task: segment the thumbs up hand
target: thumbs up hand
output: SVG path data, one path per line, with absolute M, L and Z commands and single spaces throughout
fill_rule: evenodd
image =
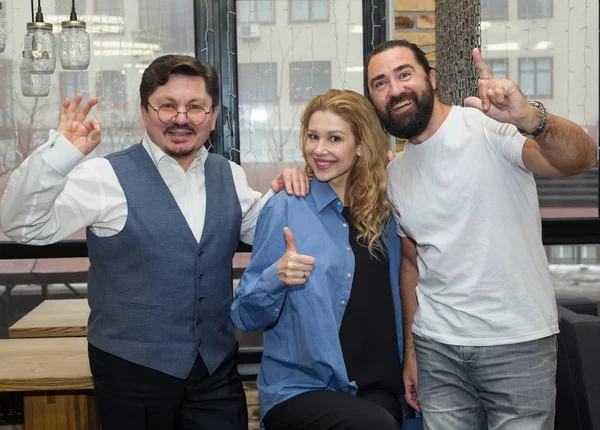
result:
M 277 264 L 277 271 L 279 279 L 283 284 L 290 285 L 301 285 L 306 283 L 306 279 L 310 276 L 315 262 L 315 258 L 311 256 L 298 254 L 294 239 L 292 232 L 288 227 L 284 227 L 284 233 L 286 240 L 286 251 Z

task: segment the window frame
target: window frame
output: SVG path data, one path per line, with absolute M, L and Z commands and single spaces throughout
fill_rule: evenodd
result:
M 532 0 L 518 0 L 517 11 L 518 19 L 533 19 L 546 18 L 550 18 L 554 17 L 554 0 L 534 0 L 537 2 L 542 1 L 546 1 L 549 6 L 549 13 L 547 16 L 540 13 L 532 14 L 534 15 L 527 14 L 523 15 L 521 12 L 521 4 L 525 2 L 531 2 Z
M 278 93 L 278 74 L 277 63 L 268 63 L 262 62 L 260 63 L 238 63 L 238 77 L 240 74 L 240 70 L 239 66 L 243 65 L 246 66 L 259 66 L 268 65 L 273 72 L 273 77 L 274 85 L 273 92 L 274 96 L 272 99 L 242 100 L 242 90 L 238 91 L 238 96 L 239 104 L 244 106 L 256 104 L 264 105 L 268 105 L 275 104 L 279 102 L 280 95 Z M 244 77 L 242 76 L 240 79 Z M 239 87 L 239 80 L 238 85 Z
M 482 12 L 481 15 L 481 20 L 484 21 L 500 21 L 507 20 L 509 16 L 509 7 L 508 0 L 503 0 L 504 2 L 504 16 L 502 17 L 484 17 Z M 493 3 L 497 3 L 501 1 L 502 0 L 487 0 Z
M 272 13 L 270 19 L 271 20 L 258 20 L 258 19 L 247 21 L 240 21 L 241 24 L 256 24 L 263 25 L 261 24 L 267 25 L 272 24 L 276 22 L 276 5 L 275 0 L 268 0 L 272 5 Z M 254 3 L 256 8 L 256 4 L 258 0 L 243 0 L 249 3 Z M 236 7 L 237 9 L 237 5 L 236 3 Z
M 534 93 L 526 95 L 526 97 L 531 98 L 542 98 L 553 99 L 554 87 L 554 57 L 548 56 L 543 57 L 522 57 L 518 58 L 518 79 L 517 83 L 521 89 L 522 88 L 521 79 L 521 75 L 522 71 L 521 66 L 525 61 L 534 61 L 534 68 L 533 72 L 534 80 Z M 540 71 L 538 67 L 538 60 L 550 60 L 550 94 L 543 94 L 538 92 L 538 74 Z
M 313 95 L 307 98 L 295 99 L 294 96 L 294 90 L 293 85 L 295 81 L 294 76 L 294 65 L 299 64 L 306 64 L 327 63 L 329 66 L 328 70 L 330 72 L 328 77 L 329 79 L 328 87 L 330 90 L 332 86 L 331 67 L 331 60 L 316 60 L 314 61 L 295 61 L 289 63 L 289 92 L 289 99 L 291 104 L 304 104 L 312 99 L 315 96 Z M 302 77 L 308 76 L 303 74 Z
M 311 16 L 313 8 L 312 9 L 312 4 L 314 0 L 306 0 L 309 4 L 309 14 L 308 19 L 294 19 L 292 11 L 292 5 L 295 0 L 288 0 L 288 22 L 291 24 L 314 23 L 325 23 L 329 22 L 330 18 L 329 2 L 327 2 L 327 16 L 324 18 L 316 19 Z M 365 1 L 363 0 L 363 5 Z

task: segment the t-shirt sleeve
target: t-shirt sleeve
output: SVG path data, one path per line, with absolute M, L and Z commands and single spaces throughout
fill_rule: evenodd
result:
M 486 117 L 486 121 L 484 124 L 484 132 L 488 141 L 496 151 L 512 165 L 527 171 L 527 169 L 524 164 L 522 156 L 522 152 L 526 139 L 513 124 L 501 123 L 495 120 Z

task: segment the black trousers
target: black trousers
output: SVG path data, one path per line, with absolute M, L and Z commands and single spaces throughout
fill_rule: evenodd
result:
M 267 430 L 401 430 L 402 411 L 398 396 L 388 392 L 379 390 L 372 391 L 359 391 L 356 397 L 346 393 L 330 391 L 312 391 L 300 394 L 273 407 L 266 415 L 263 421 Z
M 213 375 L 208 375 L 208 371 L 199 354 L 188 377 L 184 380 L 163 373 L 122 359 L 88 344 L 88 351 L 91 369 L 94 380 L 99 417 L 102 430 L 247 430 L 247 412 L 245 395 L 235 361 L 236 347 Z

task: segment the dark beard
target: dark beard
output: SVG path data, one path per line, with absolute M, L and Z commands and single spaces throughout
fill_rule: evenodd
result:
M 391 98 L 386 105 L 385 111 L 381 111 L 378 107 L 377 112 L 379 117 L 386 130 L 392 135 L 399 138 L 411 139 L 421 134 L 427 127 L 431 118 L 434 104 L 434 91 L 429 79 L 426 79 L 426 88 L 420 100 L 415 93 L 411 91 L 400 96 Z M 406 100 L 413 100 L 415 107 L 412 112 L 405 114 L 395 116 L 392 110 L 393 106 Z

